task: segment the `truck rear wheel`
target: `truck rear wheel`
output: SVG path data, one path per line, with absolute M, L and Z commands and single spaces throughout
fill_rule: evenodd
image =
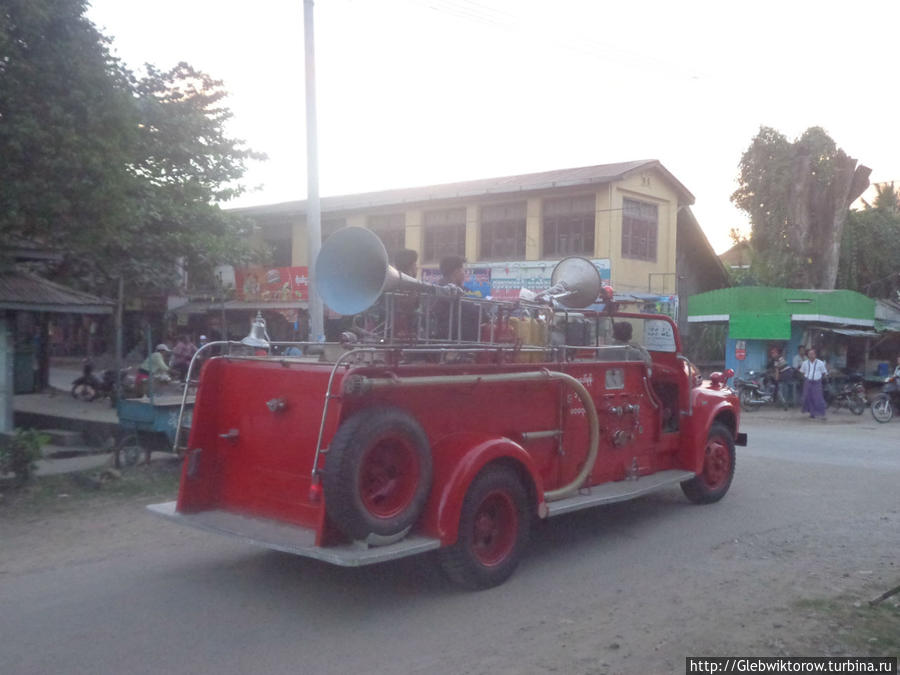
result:
M 396 408 L 375 408 L 358 412 L 343 423 L 336 433 L 326 456 L 323 482 L 326 510 L 333 523 L 350 538 L 364 541 L 371 535 L 390 537 L 401 533 L 413 525 L 427 500 L 432 478 L 432 460 L 427 438 L 421 427 L 411 415 Z
M 682 490 L 690 501 L 701 504 L 717 502 L 726 494 L 730 487 L 734 473 L 736 457 L 734 439 L 730 430 L 721 424 L 715 423 L 711 428 L 706 442 L 704 463 L 700 474 L 689 480 L 681 483 Z
M 457 584 L 472 590 L 483 589 L 499 585 L 511 575 L 517 566 L 529 537 L 531 515 L 528 511 L 528 497 L 520 479 L 512 469 L 502 466 L 493 466 L 485 469 L 473 480 L 466 494 L 462 508 L 457 543 L 440 551 L 441 565 L 448 577 Z

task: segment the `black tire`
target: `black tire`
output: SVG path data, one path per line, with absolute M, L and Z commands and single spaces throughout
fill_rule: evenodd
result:
M 866 405 L 866 401 L 857 395 L 852 395 L 849 401 L 849 408 L 852 413 L 856 415 L 860 415 L 864 412 Z
M 71 392 L 72 397 L 84 401 L 92 401 L 96 399 L 98 395 L 97 391 L 90 383 L 77 381 L 72 387 Z
M 397 408 L 374 408 L 359 412 L 343 422 L 334 437 L 326 456 L 323 480 L 326 511 L 330 519 L 345 535 L 355 540 L 367 540 L 370 534 L 380 537 L 392 537 L 400 534 L 415 523 L 428 497 L 432 480 L 432 459 L 427 437 L 421 427 L 411 415 Z
M 880 394 L 872 400 L 871 410 L 873 418 L 880 423 L 885 423 L 890 422 L 894 414 L 892 401 L 888 394 Z
M 734 439 L 730 430 L 726 427 L 718 423 L 714 423 L 709 432 L 705 448 L 705 459 L 701 473 L 689 480 L 681 483 L 682 490 L 687 498 L 692 502 L 699 504 L 713 503 L 720 500 L 728 492 L 733 478 L 736 458 Z
M 116 468 L 129 467 L 136 466 L 139 462 L 142 451 L 148 455 L 147 460 L 149 463 L 149 451 L 145 450 L 140 444 L 136 434 L 127 434 L 120 439 L 116 446 L 114 462 Z
M 495 465 L 487 467 L 478 474 L 469 487 L 461 511 L 458 538 L 456 543 L 439 551 L 440 561 L 443 570 L 454 583 L 471 590 L 486 589 L 503 583 L 515 570 L 528 543 L 532 517 L 526 490 L 516 472 L 510 467 Z
M 748 412 L 754 412 L 758 410 L 759 406 L 760 405 L 752 403 L 752 391 L 748 388 L 741 388 L 739 395 L 739 399 L 742 410 Z

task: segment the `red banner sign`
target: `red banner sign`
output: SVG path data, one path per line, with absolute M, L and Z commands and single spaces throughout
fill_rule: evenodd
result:
M 236 298 L 245 301 L 272 302 L 307 301 L 309 296 L 308 280 L 308 268 L 304 266 L 271 268 L 257 267 L 239 268 L 235 269 Z

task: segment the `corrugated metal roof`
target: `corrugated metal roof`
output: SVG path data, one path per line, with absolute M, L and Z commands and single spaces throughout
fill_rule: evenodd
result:
M 657 160 L 640 160 L 628 162 L 607 164 L 461 182 L 338 196 L 324 197 L 320 200 L 322 213 L 337 212 L 398 204 L 416 203 L 465 197 L 508 194 L 552 188 L 585 185 L 603 184 L 618 180 L 637 170 L 657 169 L 673 184 L 683 204 L 694 204 L 694 196 Z M 305 212 L 306 204 L 305 199 L 277 204 L 231 209 L 233 213 L 252 216 L 290 215 Z
M 274 301 L 270 302 L 254 301 L 228 300 L 224 302 L 208 301 L 196 301 L 187 303 L 173 309 L 176 314 L 202 314 L 208 312 L 242 310 L 263 310 L 308 309 L 308 301 Z
M 99 314 L 111 313 L 115 304 L 113 301 L 69 288 L 22 270 L 7 270 L 0 273 L 0 309 L 31 311 L 42 311 Z
M 880 333 L 876 331 L 871 331 L 851 329 L 826 329 L 826 332 L 830 332 L 852 337 L 879 337 Z

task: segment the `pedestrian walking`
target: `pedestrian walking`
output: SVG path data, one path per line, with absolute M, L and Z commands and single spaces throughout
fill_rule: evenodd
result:
M 811 418 L 820 418 L 824 420 L 826 416 L 826 406 L 823 394 L 823 378 L 828 374 L 826 364 L 817 358 L 815 349 L 810 347 L 807 351 L 807 359 L 801 366 L 801 373 L 804 377 L 803 396 L 803 412 L 809 413 Z

